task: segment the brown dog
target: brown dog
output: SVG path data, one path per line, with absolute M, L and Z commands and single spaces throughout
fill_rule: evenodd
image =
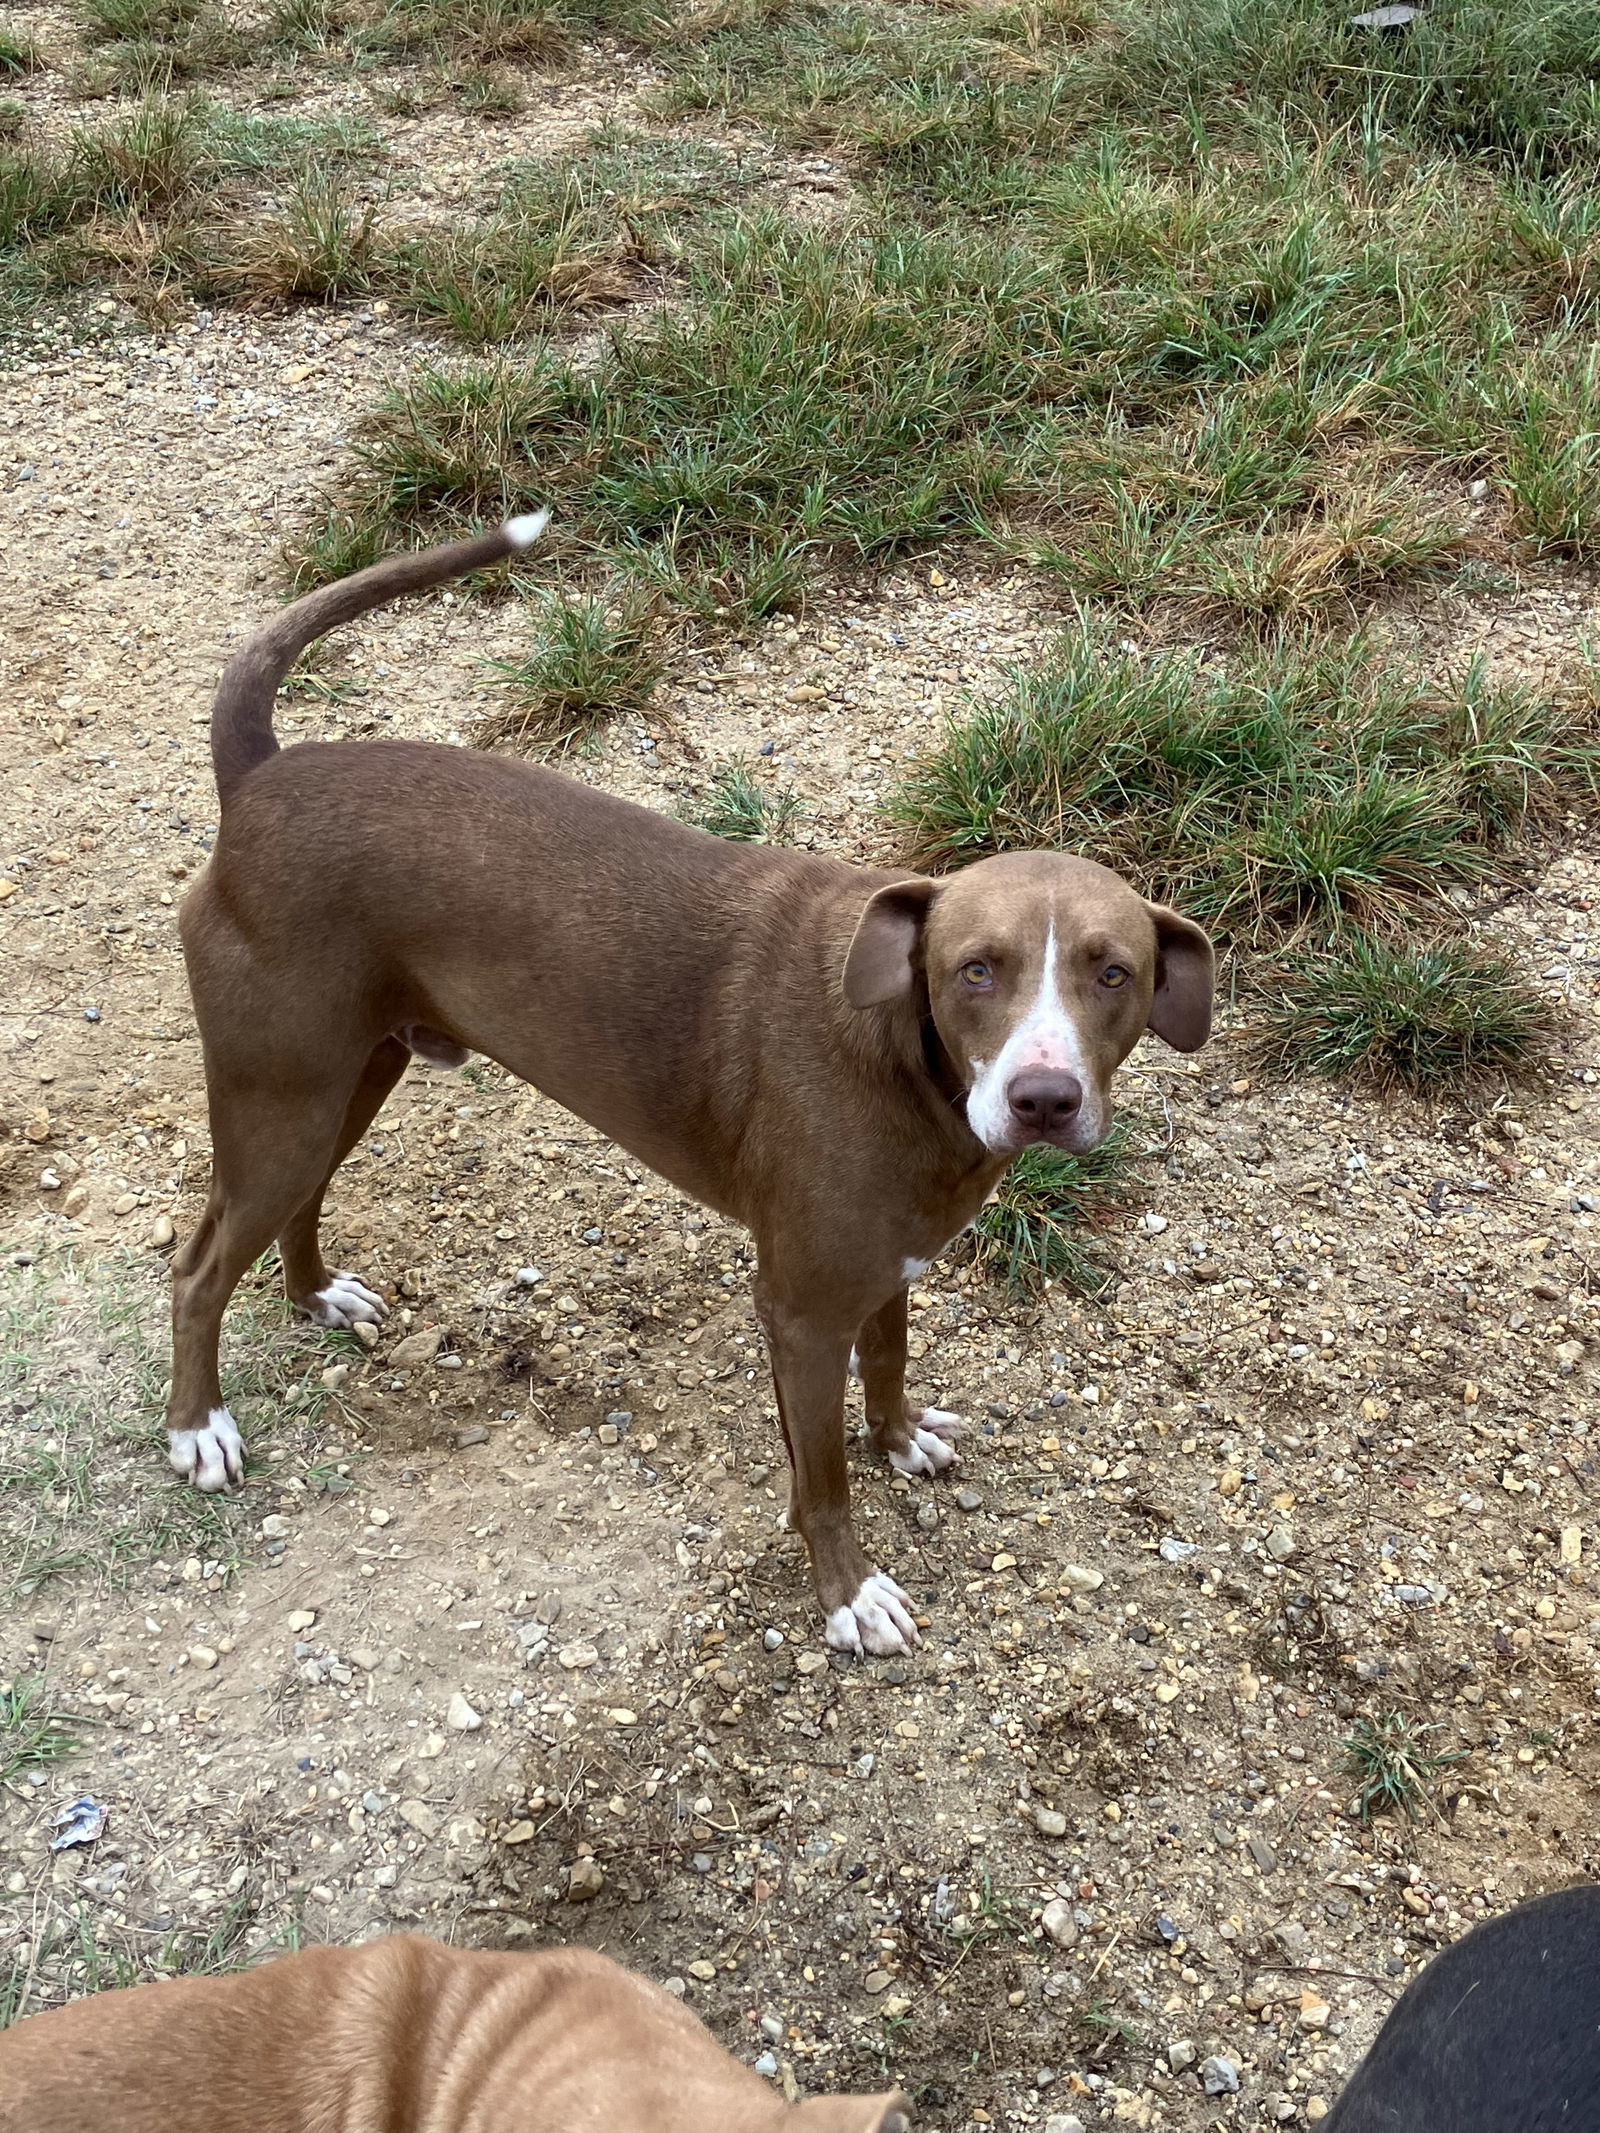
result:
M 732 2058 L 673 1996 L 598 1954 L 575 1948 L 523 1954 L 466 1953 L 423 1938 L 393 1935 L 350 1949 L 317 1948 L 221 1979 L 190 1979 L 93 1995 L 0 2032 L 0 2133 L 587 2133 L 905 2133 L 905 2100 L 896 2094 L 827 2098 L 787 2106 L 761 2077 Z
M 381 1316 L 383 1303 L 353 1276 L 328 1272 L 317 1242 L 323 1192 L 415 1054 L 448 1065 L 482 1051 L 601 1130 L 688 1194 L 749 1226 L 758 1246 L 756 1289 L 792 1471 L 791 1521 L 806 1539 L 831 1645 L 892 1653 L 918 1641 L 908 1596 L 865 1557 L 851 1529 L 843 1422 L 847 1370 L 856 1351 L 872 1442 L 904 1474 L 931 1474 L 951 1464 L 953 1417 L 906 1402 L 906 1287 L 970 1221 L 1015 1153 L 1033 1142 L 1081 1152 L 1107 1132 L 1112 1074 L 1147 1028 L 1189 1051 L 1209 1033 L 1214 959 L 1204 932 L 1092 862 L 1048 853 L 989 858 L 943 881 L 856 867 L 837 858 L 730 844 L 547 769 L 462 749 L 396 742 L 300 746 L 280 755 L 270 722 L 276 688 L 306 643 L 377 604 L 491 564 L 538 536 L 542 517 L 425 553 L 395 557 L 287 607 L 235 656 L 219 685 L 211 728 L 222 821 L 212 864 L 182 909 L 181 930 L 206 1063 L 214 1154 L 213 1188 L 199 1227 L 175 1260 L 171 1446 L 176 1469 L 209 1490 L 242 1478 L 243 1443 L 219 1389 L 220 1318 L 241 1275 L 276 1237 L 290 1301 L 328 1326 Z

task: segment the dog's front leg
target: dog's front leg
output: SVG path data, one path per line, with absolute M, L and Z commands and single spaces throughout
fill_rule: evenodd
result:
M 755 1297 L 771 1355 L 779 1411 L 791 1465 L 791 1520 L 808 1547 L 815 1585 L 826 1619 L 826 1639 L 835 1649 L 880 1654 L 904 1653 L 920 1641 L 908 1597 L 894 1580 L 871 1566 L 852 1529 L 844 1433 L 844 1400 L 851 1343 L 850 1328 L 805 1313 L 779 1299 L 766 1281 L 759 1281 Z
M 907 1291 L 903 1288 L 860 1326 L 853 1363 L 862 1381 L 868 1427 L 874 1445 L 898 1472 L 908 1476 L 933 1476 L 954 1464 L 958 1455 L 947 1440 L 964 1426 L 958 1415 L 908 1402 L 905 1393 L 907 1338 Z

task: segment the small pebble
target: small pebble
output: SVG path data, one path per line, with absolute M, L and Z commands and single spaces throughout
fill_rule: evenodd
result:
M 154 1248 L 162 1249 L 173 1243 L 175 1235 L 175 1226 L 170 1216 L 165 1213 L 157 1217 L 151 1229 L 149 1241 Z
M 452 1729 L 463 1732 L 477 1731 L 482 1725 L 482 1717 L 470 1704 L 462 1693 L 458 1691 L 452 1694 L 447 1707 L 446 1722 Z
M 958 1508 L 965 1512 L 974 1512 L 981 1508 L 985 1500 L 981 1492 L 971 1487 L 965 1487 L 957 1492 L 956 1501 Z
M 388 1361 L 396 1369 L 405 1369 L 419 1367 L 431 1361 L 437 1354 L 443 1338 L 442 1331 L 435 1329 L 411 1334 L 394 1345 L 389 1352 Z
M 604 1884 L 604 1873 L 599 1861 L 591 1856 L 575 1861 L 570 1870 L 565 1894 L 566 1900 L 573 1903 L 588 1901 L 599 1894 Z
M 1061 1573 L 1064 1583 L 1073 1591 L 1086 1594 L 1098 1591 L 1105 1584 L 1104 1575 L 1095 1569 L 1075 1564 L 1067 1564 Z
M 763 1639 L 764 1649 L 769 1652 L 774 1652 L 781 1648 L 785 1642 L 784 1633 L 775 1627 L 770 1627 L 764 1632 Z
M 1066 1816 L 1059 1811 L 1041 1806 L 1035 1809 L 1034 1822 L 1040 1833 L 1049 1838 L 1060 1838 L 1065 1836 L 1068 1825 Z
M 1047 1936 L 1058 1948 L 1069 1949 L 1075 1946 L 1080 1934 L 1073 1907 L 1062 1898 L 1055 1898 L 1045 1905 L 1041 1917 L 1041 1923 Z
M 402 1820 L 427 1841 L 436 1836 L 441 1826 L 439 1816 L 424 1802 L 415 1798 L 400 1802 L 398 1813 Z
M 1219 2055 L 1206 2058 L 1201 2069 L 1203 2085 L 1207 2094 L 1213 2096 L 1237 2093 L 1240 2086 L 1239 2069 L 1229 2058 Z

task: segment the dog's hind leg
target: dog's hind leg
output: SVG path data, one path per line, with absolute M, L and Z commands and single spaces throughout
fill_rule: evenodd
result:
M 243 1442 L 221 1394 L 218 1365 L 219 1330 L 227 1303 L 243 1274 L 319 1190 L 347 1115 L 355 1073 L 306 1084 L 279 1073 L 257 1071 L 227 1087 L 225 1099 L 212 1081 L 213 1177 L 209 1201 L 196 1232 L 173 1262 L 173 1366 L 168 1422 L 171 1461 L 178 1474 L 211 1492 L 243 1477 Z
M 337 1169 L 374 1120 L 387 1097 L 403 1075 L 411 1057 L 409 1046 L 392 1036 L 384 1039 L 369 1057 L 350 1101 L 326 1175 L 277 1236 L 287 1295 L 293 1305 L 327 1327 L 342 1328 L 360 1321 L 377 1322 L 387 1313 L 385 1302 L 349 1272 L 329 1272 L 320 1251 L 319 1228 L 323 1199 Z
M 907 1345 L 907 1291 L 903 1288 L 861 1325 L 857 1338 L 854 1365 L 862 1381 L 869 1432 L 875 1446 L 898 1472 L 910 1476 L 933 1475 L 953 1465 L 958 1455 L 946 1439 L 963 1427 L 959 1416 L 909 1403 L 904 1392 Z

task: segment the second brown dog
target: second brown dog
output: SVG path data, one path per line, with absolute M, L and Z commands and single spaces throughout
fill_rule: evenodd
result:
M 731 2057 L 672 1995 L 602 1956 L 578 1948 L 511 1954 L 463 1952 L 419 1937 L 391 1935 L 352 1949 L 312 1949 L 231 1977 L 182 1980 L 93 1995 L 0 2032 L 0 2133 L 905 2133 L 905 2099 L 895 2093 L 782 2102 L 766 2081 Z

